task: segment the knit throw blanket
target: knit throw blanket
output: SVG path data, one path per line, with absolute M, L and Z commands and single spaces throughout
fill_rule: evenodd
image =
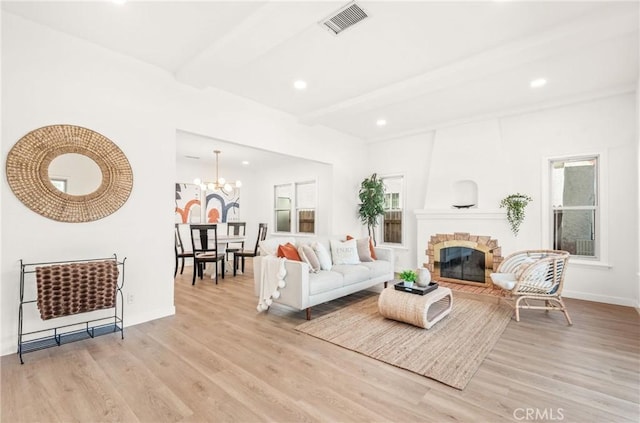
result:
M 279 258 L 275 256 L 264 256 L 262 262 L 260 278 L 259 301 L 257 308 L 258 312 L 266 311 L 272 303 L 274 299 L 277 299 L 281 296 L 279 290 L 286 286 L 284 279 L 286 275 L 285 262 L 286 258 Z
M 101 261 L 36 267 L 37 297 L 37 305 L 43 320 L 101 309 L 111 308 L 116 306 L 116 293 L 118 274 L 117 264 L 114 260 Z

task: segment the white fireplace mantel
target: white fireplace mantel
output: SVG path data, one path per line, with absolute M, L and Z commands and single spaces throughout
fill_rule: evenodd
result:
M 477 220 L 487 219 L 490 220 L 506 220 L 506 211 L 498 209 L 478 209 L 471 208 L 467 209 L 427 209 L 415 210 L 414 212 L 418 221 L 423 219 L 436 220 L 468 220 L 466 219 Z

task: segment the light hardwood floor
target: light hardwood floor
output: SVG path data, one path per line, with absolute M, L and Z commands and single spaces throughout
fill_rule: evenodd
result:
M 191 286 L 191 268 L 174 281 L 177 315 L 126 328 L 124 341 L 114 334 L 27 354 L 23 366 L 14 354 L 1 358 L 1 422 L 225 422 L 350 422 L 354 421 L 425 422 L 500 422 L 504 421 L 637 422 L 640 417 L 640 320 L 635 309 L 567 299 L 574 325 L 568 328 L 562 314 L 524 310 L 521 323 L 511 322 L 464 392 L 298 332 L 293 328 L 304 321 L 304 313 L 273 306 L 267 314 L 256 312 L 251 266 L 246 274 L 220 280 L 217 286 L 209 279 Z M 363 292 L 313 309 L 314 316 L 322 315 L 373 293 Z

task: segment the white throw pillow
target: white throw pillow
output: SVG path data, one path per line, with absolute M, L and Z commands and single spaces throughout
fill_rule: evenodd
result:
M 332 266 L 331 256 L 323 244 L 319 242 L 315 242 L 312 246 L 313 250 L 315 251 L 317 256 L 320 263 L 321 270 L 331 270 Z
M 370 243 L 370 237 L 359 239 L 356 240 L 359 259 L 362 262 L 370 262 L 374 261 L 371 256 Z
M 519 280 L 526 269 L 532 264 L 536 262 L 536 260 L 530 257 L 524 258 L 517 268 L 515 272 L 515 279 Z
M 259 242 L 260 255 L 277 255 L 277 252 L 279 245 L 284 245 L 290 242 L 292 245 L 296 245 L 296 240 L 292 237 L 277 237 L 275 238 L 270 238 Z
M 337 240 L 331 240 L 331 248 L 332 260 L 334 265 L 343 264 L 359 264 L 360 262 L 357 247 L 357 241 L 354 239 L 342 242 Z
M 311 246 L 307 245 L 303 245 L 298 248 L 298 252 L 303 261 L 307 263 L 310 268 L 310 272 L 316 273 L 321 270 L 320 263 L 318 257 L 316 253 Z

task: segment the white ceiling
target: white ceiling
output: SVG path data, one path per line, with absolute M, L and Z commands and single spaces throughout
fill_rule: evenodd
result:
M 637 1 L 431 1 L 358 1 L 371 17 L 335 37 L 317 23 L 348 2 L 310 1 L 251 2 L 237 1 L 165 2 L 130 1 L 120 6 L 109 1 L 93 2 L 2 2 L 2 9 L 168 70 L 181 82 L 199 87 L 216 87 L 287 112 L 309 125 L 321 124 L 372 142 L 415 133 L 487 116 L 501 115 L 538 107 L 633 90 L 638 79 L 638 32 L 639 10 Z M 549 81 L 544 88 L 531 89 L 528 82 L 541 76 Z M 309 88 L 302 92 L 292 89 L 294 79 L 306 79 Z M 389 122 L 384 128 L 374 125 L 380 117 Z

